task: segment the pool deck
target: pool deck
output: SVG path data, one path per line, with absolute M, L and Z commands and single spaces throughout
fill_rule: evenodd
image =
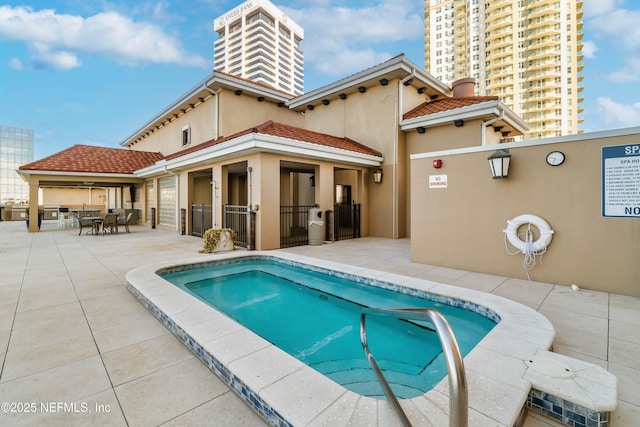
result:
M 23 222 L 0 222 L 0 354 L 3 366 L 0 375 L 0 402 L 4 402 L 0 412 L 0 425 L 86 425 L 90 424 L 143 426 L 202 425 L 259 426 L 265 424 L 133 297 L 124 287 L 126 273 L 141 265 L 198 257 L 206 260 L 212 256 L 197 253 L 202 246 L 202 239 L 138 226 L 131 227 L 131 234 L 99 236 L 77 235 L 77 229 L 58 229 L 56 221 L 44 221 L 41 233 L 27 233 Z M 640 417 L 640 362 L 636 356 L 640 351 L 640 299 L 586 290 L 577 293 L 566 287 L 413 263 L 409 260 L 409 240 L 365 238 L 318 246 L 303 246 L 281 251 L 469 288 L 498 295 L 526 305 L 545 315 L 556 328 L 555 352 L 602 366 L 618 377 L 618 406 L 612 417 L 611 426 L 633 426 Z M 524 424 L 528 427 L 556 425 L 531 413 Z

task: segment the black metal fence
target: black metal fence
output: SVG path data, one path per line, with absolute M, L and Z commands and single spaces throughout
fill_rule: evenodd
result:
M 255 213 L 250 211 L 249 206 L 228 205 L 224 205 L 224 227 L 229 228 L 234 230 L 236 234 L 236 246 L 244 247 L 250 250 L 253 250 L 255 246 Z
M 308 230 L 309 210 L 316 205 L 300 205 L 284 206 L 280 205 L 280 247 L 282 248 L 305 245 L 308 245 Z
M 196 204 L 191 204 L 191 235 L 201 237 L 203 237 L 206 230 L 212 228 L 212 205 Z
M 360 218 L 361 204 L 336 204 L 334 206 L 333 219 L 332 217 L 334 235 L 333 236 L 334 240 L 343 240 L 356 238 L 360 237 Z

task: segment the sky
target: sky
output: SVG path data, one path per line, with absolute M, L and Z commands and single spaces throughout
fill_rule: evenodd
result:
M 34 159 L 40 159 L 76 144 L 118 147 L 125 138 L 211 73 L 213 68 L 214 19 L 240 4 L 242 0 L 171 0 L 149 1 L 119 0 L 4 0 L 0 6 L 0 124 L 34 130 Z M 418 66 L 424 66 L 424 47 L 423 0 L 373 0 L 369 1 L 309 0 L 303 1 L 271 0 L 304 29 L 305 91 L 313 90 L 403 53 Z M 581 128 L 586 132 L 640 126 L 640 0 L 584 0 L 583 33 L 584 51 L 584 122 Z

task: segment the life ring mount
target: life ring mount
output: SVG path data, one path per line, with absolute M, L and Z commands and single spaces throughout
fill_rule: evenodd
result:
M 524 214 L 507 221 L 507 227 L 503 231 L 510 244 L 525 254 L 530 253 L 544 252 L 551 241 L 554 232 L 545 220 L 535 215 L 529 214 Z M 518 235 L 518 230 L 522 225 L 534 225 L 538 229 L 539 235 L 537 240 L 531 242 L 530 238 L 521 239 Z

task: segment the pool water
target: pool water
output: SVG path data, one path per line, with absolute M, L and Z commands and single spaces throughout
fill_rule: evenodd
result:
M 454 332 L 464 356 L 496 325 L 493 321 L 475 312 L 435 302 L 431 300 L 357 282 L 318 271 L 311 270 L 273 260 L 243 260 L 201 268 L 165 273 L 161 276 L 217 309 L 301 361 L 348 389 L 365 396 L 384 398 L 382 390 L 364 355 L 359 334 L 360 315 L 364 307 L 380 307 L 395 308 L 418 307 L 435 308 L 446 317 Z M 370 348 L 396 395 L 401 398 L 410 398 L 425 394 L 448 374 L 439 339 L 430 322 L 412 322 L 386 317 L 367 316 L 367 335 Z

